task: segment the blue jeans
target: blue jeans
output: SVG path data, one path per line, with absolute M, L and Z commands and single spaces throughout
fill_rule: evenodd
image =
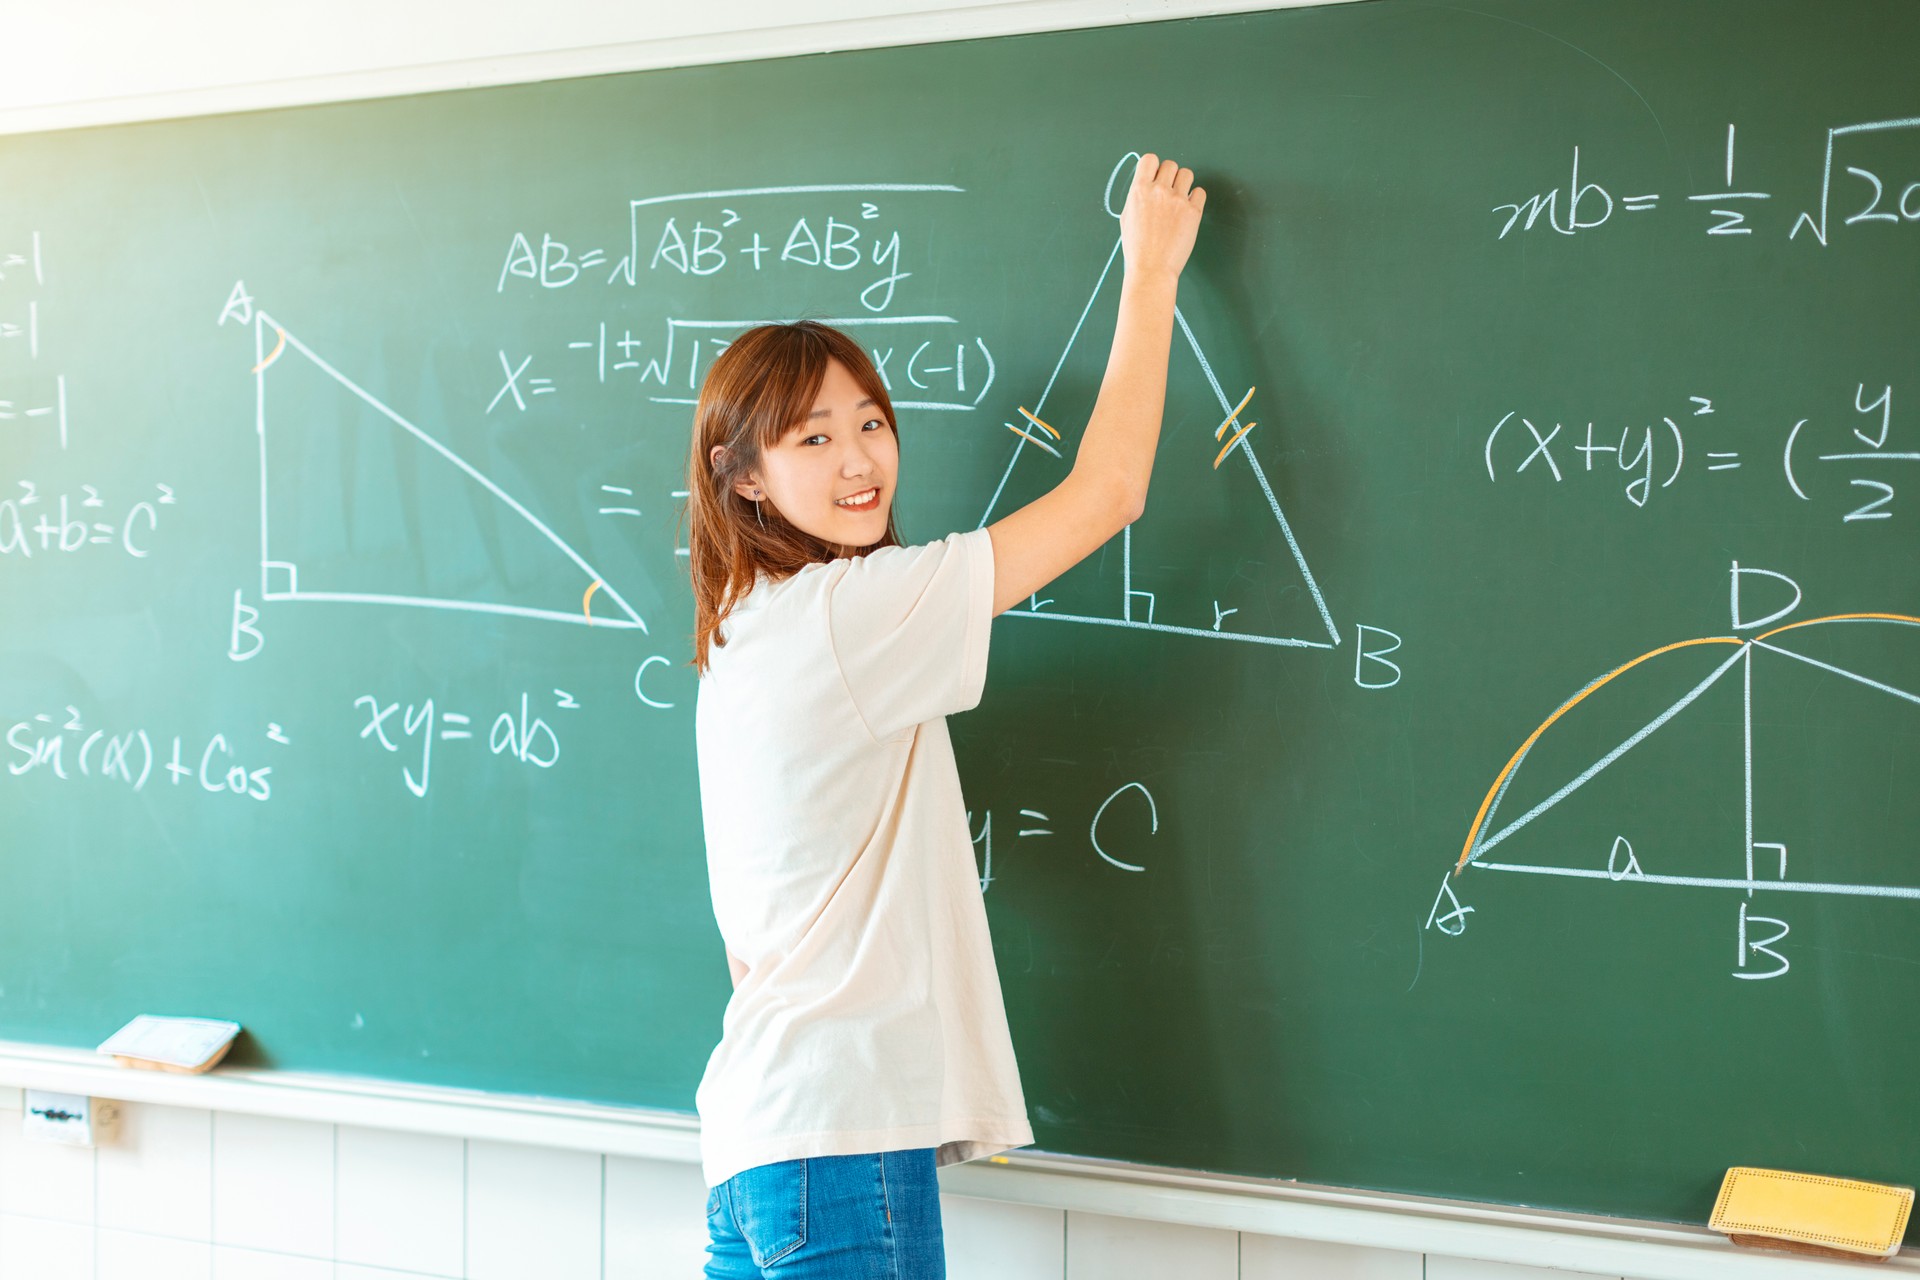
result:
M 792 1160 L 748 1169 L 711 1189 L 707 1204 L 709 1234 L 707 1280 L 945 1280 L 945 1259 L 934 1148 Z

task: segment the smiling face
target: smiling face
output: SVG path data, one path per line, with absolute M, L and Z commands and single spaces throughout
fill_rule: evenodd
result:
M 886 535 L 898 466 L 898 440 L 882 410 L 841 362 L 830 358 L 809 416 L 787 430 L 777 443 L 761 451 L 757 475 L 736 485 L 736 491 L 753 501 L 756 491 L 793 525 L 826 543 L 852 548 L 872 546 Z

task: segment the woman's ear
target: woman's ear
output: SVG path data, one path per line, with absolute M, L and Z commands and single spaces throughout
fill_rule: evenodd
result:
M 757 501 L 764 497 L 761 484 L 754 478 L 750 476 L 734 482 L 734 490 L 741 497 L 751 501 Z M 716 473 L 720 471 L 728 454 L 727 446 L 715 444 L 711 449 L 709 454 L 710 464 Z

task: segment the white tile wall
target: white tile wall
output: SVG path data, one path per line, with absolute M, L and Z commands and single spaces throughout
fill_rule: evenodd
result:
M 334 1280 L 334 1262 L 326 1259 L 314 1259 L 215 1245 L 213 1249 L 213 1280 Z
M 332 1274 L 335 1280 L 420 1280 L 419 1273 L 400 1271 L 336 1262 Z
M 465 1264 L 465 1145 L 460 1138 L 393 1132 L 340 1124 L 336 1133 L 336 1258 L 343 1262 L 443 1277 L 463 1277 Z
M 334 1257 L 334 1126 L 322 1123 L 220 1112 L 212 1115 L 213 1151 L 211 1176 L 213 1242 L 312 1257 Z
M 605 1158 L 593 1154 L 471 1139 L 467 1143 L 467 1276 L 472 1280 L 599 1280 L 601 1273 Z
M 1073 1212 L 1067 1212 L 1066 1280 L 1169 1280 L 1236 1280 L 1238 1273 L 1238 1236 L 1229 1231 Z
M 1062 1210 L 1010 1204 L 958 1196 L 942 1196 L 942 1212 L 950 1280 L 1061 1280 L 1065 1273 L 1066 1239 L 1066 1214 Z
M 0 1280 L 589 1280 L 702 1280 L 706 1190 L 696 1165 L 143 1104 L 123 1104 L 120 1132 L 93 1150 L 24 1142 L 20 1135 L 21 1091 L 0 1087 Z M 946 1195 L 942 1199 L 951 1280 L 1615 1280 L 1572 1272 L 1235 1233 Z
M 699 1280 L 703 1273 L 708 1237 L 705 1216 L 707 1190 L 698 1164 L 670 1163 L 611 1156 L 606 1160 L 605 1253 L 605 1280 Z
M 96 1150 L 95 1170 L 98 1226 L 200 1241 L 211 1240 L 212 1190 L 212 1115 L 208 1111 L 157 1105 L 122 1105 L 119 1133 Z
M 211 1280 L 212 1246 L 204 1240 L 195 1241 L 101 1227 L 95 1231 L 96 1269 L 93 1280 Z
M 0 1123 L 0 1213 L 91 1224 L 94 1216 L 94 1149 L 25 1141 L 21 1133 L 20 1108 L 4 1113 L 7 1123 Z
M 0 1275 L 30 1277 L 34 1280 L 93 1280 L 94 1232 L 90 1225 L 0 1213 Z
M 1250 1234 L 1241 1235 L 1240 1280 L 1423 1280 L 1425 1260 L 1421 1254 Z

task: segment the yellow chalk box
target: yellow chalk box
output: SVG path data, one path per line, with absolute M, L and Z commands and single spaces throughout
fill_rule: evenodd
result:
M 1765 1168 L 1733 1167 L 1726 1174 L 1709 1225 L 1740 1244 L 1860 1258 L 1889 1258 L 1898 1250 L 1914 1201 L 1914 1188 Z

